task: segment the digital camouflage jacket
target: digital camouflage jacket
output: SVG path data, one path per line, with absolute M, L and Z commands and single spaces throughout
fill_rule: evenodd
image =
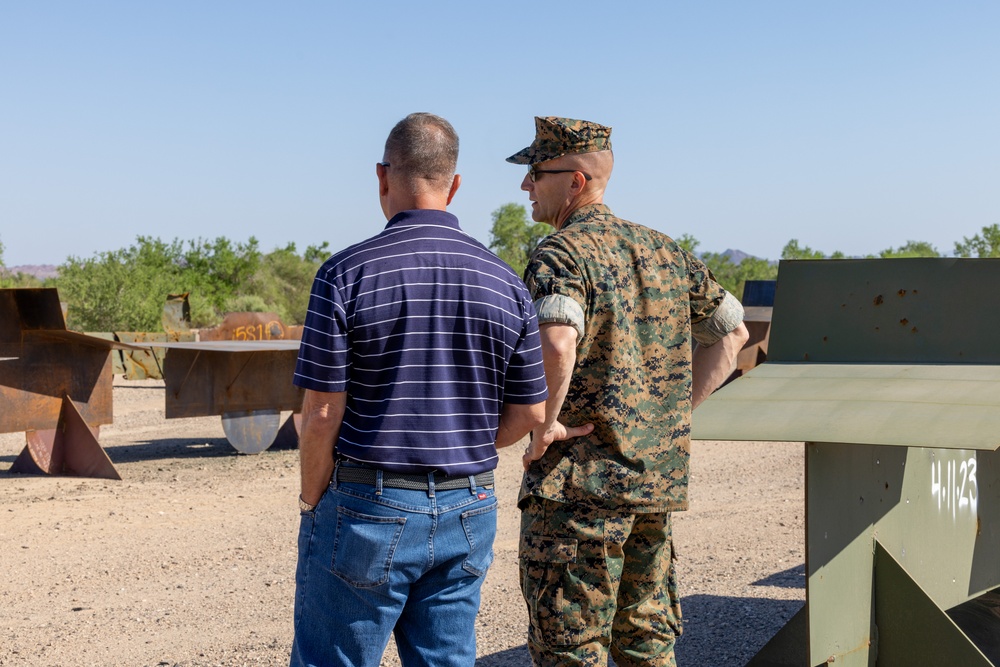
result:
M 692 338 L 710 346 L 742 321 L 742 307 L 718 284 L 706 266 L 665 234 L 615 217 L 606 205 L 592 205 L 576 210 L 560 229 L 542 241 L 530 258 L 524 278 L 535 301 L 539 323 L 564 322 L 583 326 L 577 347 L 577 361 L 559 420 L 568 425 L 596 424 L 592 434 L 553 444 L 524 476 L 520 499 L 530 495 L 603 509 L 626 509 L 632 512 L 660 512 L 686 509 L 690 446 Z

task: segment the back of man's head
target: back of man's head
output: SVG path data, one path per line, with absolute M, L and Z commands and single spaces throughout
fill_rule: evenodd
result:
M 384 159 L 397 177 L 408 180 L 414 189 L 432 188 L 437 189 L 450 187 L 456 170 L 459 146 L 458 136 L 451 124 L 445 119 L 430 113 L 419 112 L 410 114 L 398 122 L 389 134 L 385 144 Z

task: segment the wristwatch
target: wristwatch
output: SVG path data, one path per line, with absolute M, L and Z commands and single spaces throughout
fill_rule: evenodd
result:
M 311 512 L 315 509 L 316 505 L 309 504 L 303 500 L 300 493 L 298 500 L 299 508 L 301 512 Z

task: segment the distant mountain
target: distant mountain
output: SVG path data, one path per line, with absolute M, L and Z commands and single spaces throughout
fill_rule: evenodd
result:
M 732 263 L 737 265 L 741 264 L 743 260 L 747 258 L 752 256 L 740 250 L 732 249 L 726 249 L 722 254 L 728 257 Z
M 21 273 L 34 276 L 40 280 L 57 277 L 58 273 L 58 267 L 54 265 L 21 265 L 17 266 L 11 266 L 5 267 L 8 272 L 14 274 Z
M 763 259 L 749 254 L 737 249 L 727 249 L 721 254 L 729 259 L 734 265 L 740 265 L 746 258 Z M 775 260 L 765 260 L 771 265 L 775 265 L 779 262 Z

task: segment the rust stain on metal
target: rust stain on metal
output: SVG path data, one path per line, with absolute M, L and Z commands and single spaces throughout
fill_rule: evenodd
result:
M 226 388 L 226 392 L 227 394 L 231 391 L 233 387 L 237 382 L 244 371 L 253 359 L 256 353 L 257 352 L 250 352 L 246 360 L 242 366 L 241 366 L 232 380 Z
M 297 346 L 291 342 L 279 346 L 280 341 L 272 341 L 275 345 L 262 348 L 261 343 L 242 343 L 250 349 L 238 352 L 239 343 L 228 342 L 217 348 L 194 348 L 205 343 L 171 344 L 165 360 L 166 418 L 220 415 L 229 412 L 249 411 L 273 409 L 300 411 L 303 392 L 291 382 L 297 358 Z
M 80 396 L 79 409 L 90 426 L 112 423 L 111 389 L 112 379 L 111 350 L 123 348 L 112 341 L 66 330 L 57 291 L 51 288 L 0 290 L 0 357 L 8 359 L 0 365 L 0 433 L 54 429 L 59 421 L 64 395 Z
M 174 392 L 175 398 L 179 398 L 180 394 L 201 354 L 201 350 L 196 350 L 193 358 L 183 378 L 177 386 Z
M 275 313 L 238 312 L 227 314 L 221 324 L 211 329 L 204 329 L 199 332 L 199 340 L 204 341 L 248 341 L 287 340 L 301 338 L 301 327 L 287 327 Z
M 26 444 L 10 469 L 14 473 L 72 475 L 121 479 L 97 440 L 99 425 L 112 423 L 112 351 L 131 348 L 114 341 L 67 330 L 57 290 L 51 288 L 29 289 L 0 289 L 0 358 L 6 359 L 0 366 L 0 433 L 24 431 Z
M 873 303 L 874 306 L 879 306 L 883 304 L 884 300 L 883 296 L 880 294 L 874 298 Z
M 190 308 L 188 298 L 190 293 L 185 293 L 174 295 L 168 295 L 163 309 L 162 318 L 163 329 L 168 333 L 173 333 L 188 332 L 190 329 Z
M 900 325 L 902 326 L 906 326 L 909 322 L 910 321 L 906 318 L 904 318 L 900 320 Z

